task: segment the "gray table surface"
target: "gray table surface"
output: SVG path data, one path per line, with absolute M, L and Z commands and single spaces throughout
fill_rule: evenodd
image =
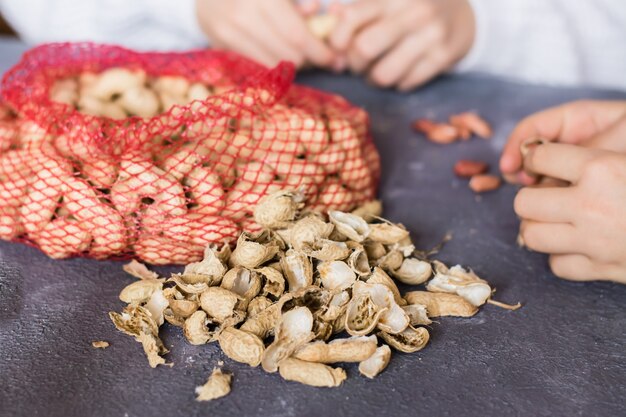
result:
M 418 247 L 429 248 L 450 230 L 455 236 L 440 255 L 442 260 L 470 266 L 497 287 L 497 298 L 507 302 L 524 302 L 524 308 L 513 313 L 488 306 L 472 319 L 445 318 L 432 326 L 430 345 L 417 354 L 395 354 L 387 370 L 373 381 L 360 377 L 355 365 L 346 365 L 349 378 L 339 389 L 317 389 L 283 381 L 280 377 L 227 360 L 216 345 L 194 346 L 185 343 L 178 329 L 167 328 L 161 333 L 175 367 L 149 368 L 138 343 L 114 330 L 106 312 L 123 307 L 117 298 L 120 288 L 133 280 L 121 271 L 121 263 L 79 259 L 52 261 L 34 249 L 17 244 L 0 243 L 0 416 L 367 416 L 384 415 L 475 416 L 611 416 L 626 415 L 626 287 L 608 283 L 574 283 L 556 279 L 549 271 L 545 256 L 518 249 L 515 243 L 518 223 L 511 206 L 516 190 L 512 185 L 478 198 L 450 172 L 455 161 L 463 157 L 488 160 L 495 167 L 507 134 L 519 118 L 545 107 L 580 98 L 626 98 L 623 93 L 523 85 L 486 78 L 445 77 L 410 95 L 378 90 L 353 77 L 313 73 L 300 76 L 300 82 L 344 95 L 370 112 L 374 137 L 382 155 L 383 171 L 380 193 L 387 218 L 404 223 L 413 232 Z M 410 130 L 410 121 L 421 116 L 442 117 L 473 108 L 493 122 L 496 137 L 490 141 L 475 140 L 446 147 L 434 146 Z M 194 386 L 202 384 L 218 360 L 225 359 L 225 370 L 235 372 L 232 394 L 211 404 L 194 402 Z M 0 40 L 0 72 L 15 64 L 24 48 L 20 43 Z M 94 350 L 89 343 L 94 340 L 108 340 L 112 345 L 106 350 Z

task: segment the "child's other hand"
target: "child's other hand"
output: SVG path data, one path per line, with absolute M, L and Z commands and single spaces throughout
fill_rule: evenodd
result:
M 534 183 L 534 178 L 527 175 L 522 171 L 522 157 L 519 146 L 525 141 L 540 138 L 550 141 L 573 144 L 578 144 L 589 147 L 626 152 L 626 101 L 577 101 L 548 109 L 532 115 L 520 122 L 511 134 L 502 154 L 500 162 L 500 168 L 505 177 L 509 182 L 520 183 L 528 185 Z
M 293 61 L 299 68 L 307 61 L 319 66 L 329 66 L 335 56 L 330 48 L 310 33 L 301 14 L 291 0 L 268 0 L 258 1 L 236 0 L 197 0 L 196 9 L 200 26 L 215 46 L 236 51 L 268 66 L 273 66 L 282 60 Z
M 335 7 L 335 12 L 340 18 L 335 30 L 331 35 L 330 40 L 331 47 L 346 55 L 344 59 L 353 71 L 358 72 L 366 71 L 373 83 L 383 87 L 395 86 L 401 90 L 409 90 L 426 82 L 440 73 L 450 68 L 468 52 L 473 42 L 474 32 L 474 16 L 468 0 L 358 0 L 352 3 Z M 345 62 L 335 62 L 336 69 L 343 69 Z
M 569 182 L 571 186 L 552 188 L 537 188 L 527 187 L 520 190 L 515 200 L 515 211 L 522 219 L 520 234 L 525 243 L 530 249 L 550 254 L 550 266 L 557 276 L 573 280 L 610 280 L 626 284 L 626 154 L 617 152 L 566 144 L 547 143 L 532 149 L 524 158 L 524 168 L 533 173 L 547 176 Z

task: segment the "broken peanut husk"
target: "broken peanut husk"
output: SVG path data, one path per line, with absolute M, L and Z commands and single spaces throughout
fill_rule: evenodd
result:
M 381 268 L 375 267 L 370 275 L 366 281 L 369 284 L 381 284 L 385 286 L 391 290 L 395 301 L 398 305 L 402 306 L 406 304 L 406 302 L 401 296 L 399 289 L 395 283 L 388 274 L 384 272 Z
M 430 277 L 432 272 L 432 268 L 429 262 L 419 260 L 415 258 L 405 258 L 399 268 L 391 271 L 392 275 L 401 282 L 410 285 L 417 285 L 427 281 Z
M 168 352 L 158 336 L 158 327 L 151 314 L 146 308 L 136 305 L 128 305 L 123 309 L 122 313 L 110 312 L 109 315 L 115 326 L 118 330 L 126 334 L 134 337 L 136 341 L 141 343 L 150 365 L 153 368 L 160 364 L 165 364 L 165 360 L 160 356 Z
M 356 279 L 356 274 L 344 261 L 331 261 L 329 262 L 323 262 L 318 265 L 318 270 L 323 286 L 328 289 L 334 291 L 341 291 L 352 286 Z
M 286 293 L 279 299 L 277 303 L 280 307 L 280 311 L 284 313 L 297 307 L 306 307 L 316 318 L 323 314 L 327 309 L 327 307 L 331 300 L 333 295 L 330 291 L 324 288 L 313 285 L 292 292 Z
M 200 345 L 205 344 L 213 339 L 213 334 L 209 330 L 207 325 L 211 323 L 205 312 L 201 310 L 198 310 L 185 320 L 183 327 L 183 331 L 184 335 L 189 342 L 194 345 Z
M 141 333 L 145 333 L 154 335 L 158 335 L 158 326 L 148 310 L 145 307 L 136 305 L 128 305 L 123 309 L 122 313 L 110 312 L 109 316 L 117 329 L 126 334 L 137 338 Z
M 145 353 L 148 359 L 150 367 L 156 368 L 156 366 L 165 364 L 165 359 L 160 356 L 167 353 L 168 351 L 163 345 L 160 339 L 152 334 L 140 333 L 138 337 L 137 336 L 137 341 L 141 343 Z
M 311 260 L 305 255 L 293 249 L 290 249 L 285 252 L 281 259 L 281 266 L 286 279 L 288 283 L 289 291 L 294 291 L 308 286 L 312 284 L 313 276 L 313 268 Z
M 143 280 L 136 281 L 128 285 L 120 292 L 119 297 L 120 300 L 128 304 L 140 304 L 148 301 L 154 292 L 162 290 L 164 281 L 155 279 L 141 279 Z
M 263 244 L 250 240 L 251 236 L 244 232 L 238 239 L 236 248 L 233 251 L 230 257 L 230 267 L 239 266 L 251 269 L 256 268 L 273 258 L 279 252 L 279 246 L 274 243 Z
M 371 270 L 367 254 L 364 248 L 360 246 L 354 248 L 347 262 L 350 267 L 356 274 L 360 276 L 364 276 L 370 274 Z
M 382 202 L 379 200 L 374 200 L 364 204 L 351 212 L 353 214 L 363 218 L 368 222 L 372 220 L 381 216 L 383 209 Z
M 186 318 L 192 315 L 199 308 L 199 304 L 197 301 L 182 299 L 170 299 L 169 302 L 169 307 L 174 315 L 182 318 Z
M 472 270 L 466 270 L 459 265 L 449 268 L 439 261 L 434 261 L 435 271 L 435 277 L 426 285 L 427 291 L 453 293 L 459 295 L 472 304 L 477 307 L 483 305 L 490 296 L 492 291 L 487 282 L 478 277 Z
M 167 307 L 168 309 L 169 303 L 165 297 L 162 290 L 158 290 L 153 292 L 149 300 L 144 305 L 146 309 L 147 309 L 157 325 L 158 326 L 162 325 L 164 321 L 164 312 Z
M 397 250 L 390 250 L 384 255 L 378 259 L 377 259 L 375 264 L 379 267 L 389 271 L 393 271 L 401 268 L 402 264 L 404 260 L 404 256 L 401 251 Z
M 219 323 L 220 323 L 233 315 L 236 306 L 242 298 L 233 292 L 220 287 L 210 287 L 200 295 L 200 303 L 201 307 L 212 319 Z
M 247 307 L 246 312 L 248 316 L 253 316 L 264 310 L 274 303 L 268 298 L 264 296 L 257 296 L 251 300 Z
M 345 313 L 346 309 L 351 297 L 347 290 L 334 294 L 327 307 L 325 311 L 320 315 L 320 319 L 328 322 L 332 322 L 340 316 Z
M 420 350 L 425 347 L 429 340 L 429 333 L 427 329 L 423 327 L 414 328 L 409 326 L 405 330 L 397 334 L 389 334 L 381 331 L 378 335 L 387 343 L 396 350 L 407 353 L 412 353 Z
M 405 294 L 404 297 L 408 304 L 420 304 L 425 306 L 429 317 L 451 316 L 464 317 L 470 317 L 477 313 L 478 308 L 459 296 L 454 294 L 423 291 L 413 291 Z
M 303 247 L 303 253 L 310 257 L 311 257 L 320 261 L 337 261 L 347 259 L 351 252 L 345 242 L 338 242 L 327 239 L 321 239 L 313 243 L 305 243 Z
M 281 361 L 291 356 L 296 349 L 308 342 L 314 338 L 313 327 L 313 316 L 308 308 L 304 307 L 297 307 L 283 314 L 282 315 L 279 322 L 275 329 L 275 339 L 273 343 L 268 346 L 263 355 L 262 364 L 263 369 L 268 372 L 276 372 Z
M 197 394 L 196 401 L 210 401 L 228 395 L 231 390 L 231 385 L 232 375 L 223 373 L 220 369 L 214 368 L 212 373 L 204 385 L 196 387 L 195 392 Z
M 183 272 L 164 280 L 138 262 L 132 262 L 123 269 L 141 280 L 128 285 L 120 294 L 120 299 L 130 304 L 120 313 L 111 312 L 110 316 L 117 329 L 133 337 L 141 343 L 152 367 L 166 363 L 162 356 L 167 350 L 158 336 L 160 326 L 164 321 L 182 328 L 185 338 L 192 344 L 200 345 L 217 341 L 224 354 L 233 360 L 253 366 L 261 365 L 266 372 L 279 372 L 283 378 L 314 386 L 336 387 L 346 378 L 345 370 L 325 365 L 340 362 L 358 362 L 360 374 L 372 379 L 386 368 L 391 356 L 391 348 L 408 353 L 422 349 L 429 342 L 429 331 L 422 326 L 432 325 L 431 318 L 441 316 L 472 316 L 485 301 L 511 309 L 518 308 L 492 301 L 490 286 L 470 270 L 457 266 L 449 268 L 437 261 L 424 261 L 435 252 L 417 252 L 405 227 L 380 218 L 380 203 L 359 208 L 352 213 L 330 211 L 328 223 L 316 211 L 300 212 L 300 194 L 282 191 L 264 197 L 254 211 L 255 219 L 248 217 L 240 221 L 242 229 L 257 231 L 242 233 L 234 246 L 208 245 L 201 261 L 187 265 Z M 198 400 L 211 400 L 229 393 L 231 377 L 216 369 L 205 385 L 197 388 Z M 434 268 L 436 274 L 427 284 L 428 291 L 411 291 L 402 296 L 396 282 L 412 285 L 424 283 L 431 277 Z M 269 167 L 264 174 L 269 182 L 277 179 Z M 376 333 L 386 344 L 378 348 Z M 337 338 L 345 330 L 351 337 Z
M 362 217 L 353 214 L 336 211 L 329 211 L 328 214 L 331 223 L 334 224 L 337 231 L 345 236 L 350 240 L 357 242 L 362 242 L 367 238 L 370 232 L 370 226 Z
M 374 302 L 371 295 L 366 292 L 361 294 L 355 294 L 347 307 L 345 318 L 345 329 L 351 336 L 360 336 L 369 334 L 377 325 L 380 317 L 387 309 L 387 307 L 381 307 Z
M 328 238 L 334 228 L 334 226 L 323 221 L 319 216 L 311 214 L 299 220 L 291 227 L 289 235 L 290 235 L 289 243 L 298 251 L 305 249 L 305 243 L 313 243 L 319 240 Z
M 185 268 L 182 274 L 181 279 L 188 284 L 194 284 L 205 283 L 210 286 L 219 284 L 227 269 L 214 249 L 210 246 L 205 249 L 203 261 L 189 264 Z
M 165 282 L 173 282 L 176 284 L 176 288 L 180 291 L 190 295 L 200 294 L 207 290 L 210 286 L 205 282 L 201 282 L 192 284 L 185 282 L 182 275 L 174 274 Z
M 346 378 L 346 374 L 344 370 L 340 368 L 333 368 L 327 365 L 319 363 L 308 362 L 292 358 L 288 358 L 280 361 L 279 373 L 283 379 L 317 387 L 338 387 Z
M 380 317 L 377 326 L 379 329 L 387 333 L 393 334 L 397 334 L 401 332 L 409 326 L 410 319 L 407 313 L 394 301 L 392 301 L 387 309 Z
M 387 250 L 383 244 L 379 242 L 364 242 L 364 248 L 368 257 L 369 261 L 373 264 L 377 264 L 379 259 L 383 257 L 387 254 Z
M 262 289 L 262 294 L 266 296 L 272 295 L 275 298 L 279 298 L 284 293 L 285 289 L 285 280 L 282 272 L 271 266 L 261 268 L 254 270 L 260 275 L 265 278 L 265 283 Z
M 412 326 L 424 325 L 428 325 L 433 322 L 429 319 L 426 306 L 419 304 L 408 304 L 410 305 L 401 306 L 409 318 L 410 324 Z
M 365 376 L 371 379 L 375 377 L 386 368 L 390 360 L 391 356 L 391 350 L 388 345 L 382 345 L 376 349 L 374 353 L 368 358 L 360 363 L 358 368 L 360 373 Z
M 363 293 L 369 294 L 372 300 L 379 308 L 384 310 L 378 319 L 377 325 L 379 329 L 389 333 L 398 333 L 405 329 L 409 324 L 409 319 L 405 312 L 395 301 L 393 291 L 385 285 L 376 283 L 366 283 L 359 281 L 353 286 L 353 294 L 356 296 Z
M 159 278 L 159 275 L 155 272 L 149 270 L 146 265 L 139 262 L 135 260 L 133 260 L 127 264 L 123 265 L 123 270 L 129 274 L 139 279 L 146 280 L 155 280 Z
M 232 327 L 228 327 L 221 331 L 217 338 L 221 349 L 228 357 L 238 362 L 245 363 L 253 367 L 258 366 L 261 362 L 265 347 L 261 339 L 257 336 L 251 333 Z
M 260 293 L 262 282 L 258 273 L 242 267 L 234 267 L 225 274 L 221 284 L 221 287 L 230 291 L 240 297 L 240 301 L 237 305 L 237 309 L 245 311 L 250 300 L 251 300 Z
M 260 200 L 254 210 L 254 220 L 260 225 L 269 229 L 276 229 L 288 227 L 295 217 L 302 203 L 303 196 L 295 193 L 284 191 L 280 191 L 264 197 Z
M 377 340 L 375 335 L 370 336 L 359 336 L 334 340 L 328 343 L 321 341 L 312 342 L 302 346 L 291 357 L 310 362 L 326 363 L 349 362 L 360 362 L 370 357 L 376 349 L 377 345 Z
M 385 223 L 369 224 L 370 232 L 368 236 L 368 239 L 375 242 L 379 242 L 388 245 L 395 244 L 409 237 L 409 233 L 403 226 L 394 224 L 387 222 L 383 222 Z
M 274 330 L 280 318 L 280 306 L 277 304 L 272 304 L 271 306 L 253 316 L 249 317 L 241 326 L 240 329 L 255 335 L 262 339 L 266 339 Z

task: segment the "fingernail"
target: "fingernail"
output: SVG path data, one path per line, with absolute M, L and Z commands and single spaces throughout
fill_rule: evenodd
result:
M 347 65 L 347 61 L 344 56 L 340 56 L 336 57 L 332 66 L 333 70 L 337 72 L 342 72 L 346 70 Z
M 503 177 L 506 182 L 512 184 L 520 184 L 519 179 L 517 174 L 511 174 L 503 173 Z
M 503 155 L 501 158 L 499 163 L 500 169 L 503 173 L 510 173 L 512 170 L 512 166 L 511 168 L 512 163 L 512 159 L 510 155 Z
M 520 147 L 520 151 L 523 157 L 525 158 L 530 151 L 538 146 L 547 142 L 548 141 L 544 139 L 539 137 L 535 137 L 526 140 L 521 143 Z
M 528 185 L 532 185 L 536 183 L 538 179 L 538 177 L 523 171 L 521 171 L 518 175 L 519 180 L 521 184 Z

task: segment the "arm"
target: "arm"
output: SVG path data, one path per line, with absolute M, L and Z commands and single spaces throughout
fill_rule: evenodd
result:
M 626 49 L 623 44 L 626 37 L 626 9 L 622 0 L 579 0 L 575 1 L 559 0 L 470 0 L 474 11 L 476 26 L 475 41 L 469 53 L 457 66 L 457 71 L 477 71 L 518 78 L 526 81 L 567 85 L 583 84 L 593 86 L 626 89 Z
M 25 41 L 30 44 L 59 41 L 91 41 L 120 44 L 124 46 L 140 49 L 160 50 L 173 49 L 187 49 L 205 46 L 208 42 L 197 21 L 195 0 L 83 0 L 79 1 L 65 0 L 0 0 L 0 8 L 6 18 Z

